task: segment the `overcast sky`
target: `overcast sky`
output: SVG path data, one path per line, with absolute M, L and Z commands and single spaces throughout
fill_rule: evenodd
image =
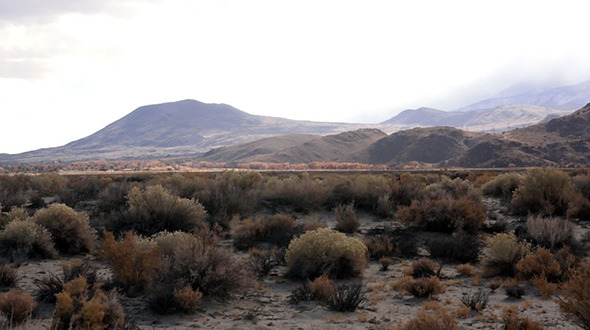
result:
M 523 81 L 553 84 L 571 84 L 590 79 L 590 47 L 587 22 L 590 6 L 587 1 L 360 1 L 278 1 L 185 1 L 179 0 L 145 1 L 121 0 L 0 0 L 0 152 L 16 153 L 43 147 L 58 146 L 89 135 L 143 105 L 191 98 L 208 103 L 226 103 L 249 113 L 298 119 L 374 123 L 388 119 L 403 109 L 424 106 L 450 110 L 493 95 L 515 83 Z

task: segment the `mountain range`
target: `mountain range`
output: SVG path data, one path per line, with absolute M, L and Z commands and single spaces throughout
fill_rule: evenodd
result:
M 397 166 L 409 163 L 467 167 L 522 165 L 548 165 L 587 162 L 585 131 L 577 126 L 586 119 L 587 106 L 571 115 L 572 107 L 580 107 L 590 100 L 590 81 L 581 84 L 540 90 L 534 88 L 522 94 L 514 93 L 522 88 L 509 89 L 494 97 L 454 111 L 444 111 L 428 108 L 404 111 L 390 119 L 378 124 L 331 123 L 292 120 L 281 118 L 252 115 L 225 104 L 208 104 L 193 100 L 186 100 L 140 107 L 117 121 L 89 136 L 60 147 L 42 149 L 14 155 L 0 154 L 0 163 L 27 163 L 63 161 L 146 159 L 187 157 L 212 162 L 278 162 L 301 163 L 316 161 L 356 162 Z M 500 134 L 486 134 L 482 132 L 504 132 Z M 531 125 L 531 127 L 507 130 Z

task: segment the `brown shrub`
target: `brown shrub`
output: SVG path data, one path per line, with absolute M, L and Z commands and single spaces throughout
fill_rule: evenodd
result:
M 367 248 L 370 256 L 373 260 L 378 260 L 383 257 L 390 257 L 394 255 L 397 251 L 395 242 L 393 237 L 389 235 L 377 235 L 366 237 L 363 241 Z
M 487 281 L 486 287 L 490 289 L 491 291 L 492 292 L 496 292 L 494 291 L 502 286 L 502 280 L 500 279 L 495 279 L 488 282 Z
M 270 243 L 279 247 L 287 247 L 295 233 L 296 221 L 288 215 L 278 214 L 277 215 L 264 217 L 254 220 L 245 219 L 240 226 L 236 228 L 233 234 L 234 246 L 241 250 L 247 249 L 259 243 Z
M 413 280 L 408 282 L 405 288 L 406 291 L 416 297 L 421 298 L 425 298 L 430 297 L 434 295 L 439 294 L 444 292 L 444 286 L 442 285 L 437 277 L 433 276 L 434 277 L 424 277 Z
M 411 267 L 403 271 L 406 275 L 410 275 L 414 278 L 419 278 L 437 276 L 439 275 L 442 268 L 439 264 L 427 258 L 422 258 L 412 263 Z
M 568 281 L 561 285 L 561 296 L 556 299 L 562 312 L 568 315 L 573 322 L 584 329 L 590 329 L 590 281 L 588 280 L 590 277 L 590 261 L 586 261 L 581 264 L 579 268 L 573 271 Z
M 110 266 L 114 276 L 114 280 L 123 286 L 128 292 L 132 292 L 136 290 L 142 290 L 146 285 L 154 276 L 160 265 L 160 261 L 162 254 L 161 250 L 156 244 L 135 235 L 131 232 L 127 232 L 122 239 L 117 242 L 111 232 L 104 232 L 104 239 L 100 245 L 99 258 Z
M 0 295 L 0 313 L 8 320 L 10 324 L 19 324 L 23 322 L 28 318 L 29 318 L 33 310 L 37 304 L 29 293 L 25 293 L 18 289 L 13 289 L 4 294 Z
M 520 285 L 516 279 L 510 279 L 505 281 L 502 285 L 507 296 L 510 297 L 514 298 L 519 299 L 523 296 L 525 292 L 524 287 Z
M 86 260 L 82 261 L 82 260 L 77 259 L 66 263 L 61 264 L 62 271 L 61 275 L 50 274 L 40 279 L 35 279 L 34 283 L 36 288 L 34 295 L 37 301 L 50 303 L 55 302 L 55 295 L 63 290 L 64 284 L 82 276 L 91 287 L 97 282 L 97 269 L 91 263 Z
M 509 330 L 542 330 L 543 326 L 538 322 L 532 320 L 527 317 L 521 317 L 516 306 L 511 306 L 503 309 L 502 316 L 502 320 L 504 324 L 504 329 Z
M 86 252 L 92 252 L 94 248 L 95 237 L 95 233 L 90 227 L 88 215 L 82 212 L 78 212 L 63 204 L 53 204 L 47 208 L 43 209 L 36 212 L 33 218 L 34 222 L 38 223 L 48 229 L 52 236 L 56 249 L 62 253 L 75 254 Z
M 180 289 L 176 289 L 173 294 L 174 298 L 178 305 L 180 310 L 186 313 L 195 311 L 200 305 L 203 294 L 198 290 L 194 290 L 188 285 Z
M 544 248 L 538 248 L 535 253 L 530 254 L 521 259 L 516 266 L 516 270 L 518 273 L 519 278 L 528 279 L 535 277 L 542 276 L 552 281 L 556 281 L 560 279 L 562 274 L 562 271 L 558 262 L 554 258 L 553 254 L 548 250 Z
M 330 297 L 334 294 L 335 288 L 333 282 L 325 275 L 323 275 L 308 283 L 315 298 L 320 301 L 327 302 Z
M 335 207 L 334 210 L 336 221 L 336 230 L 340 231 L 340 232 L 352 234 L 359 228 L 360 224 L 354 208 L 354 203 L 344 205 L 340 204 Z
M 16 284 L 18 280 L 18 275 L 17 271 L 7 264 L 3 264 L 1 265 L 0 266 L 0 287 L 14 287 Z
M 254 247 L 249 249 L 249 264 L 256 275 L 261 277 L 267 275 L 273 268 L 281 263 L 284 258 L 284 250 L 282 250 L 275 248 L 271 250 L 262 250 L 258 248 Z
M 426 329 L 447 330 L 454 330 L 459 329 L 457 322 L 451 315 L 450 316 L 441 304 L 430 304 L 428 309 L 423 307 L 418 313 L 415 318 L 409 321 L 400 328 L 403 330 L 422 330 Z
M 404 173 L 397 179 L 393 179 L 390 184 L 391 190 L 391 196 L 390 201 L 396 206 L 409 206 L 413 200 L 421 198 L 423 191 L 426 186 L 426 178 L 421 175 L 415 175 L 408 173 Z
M 526 255 L 530 250 L 530 245 L 518 241 L 515 235 L 504 233 L 499 233 L 487 239 L 486 244 L 480 256 L 480 260 L 483 267 L 483 277 L 491 277 L 500 275 L 509 276 L 513 276 L 515 273 L 515 268 L 520 259 Z
M 547 299 L 553 295 L 554 295 L 557 289 L 557 284 L 548 282 L 546 277 L 541 275 L 536 277 L 532 278 L 532 284 L 541 295 L 543 299 Z
M 379 259 L 378 261 L 381 267 L 380 268 L 381 271 L 387 271 L 389 267 L 389 266 L 393 264 L 393 259 L 390 257 L 385 256 L 380 258 Z
M 474 267 L 469 264 L 462 264 L 457 266 L 456 271 L 459 274 L 465 276 L 474 276 L 476 275 L 476 271 Z

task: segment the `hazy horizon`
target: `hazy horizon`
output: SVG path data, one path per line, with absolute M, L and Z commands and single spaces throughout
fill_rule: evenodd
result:
M 421 1 L 406 3 L 343 1 L 312 2 L 240 1 L 199 2 L 167 1 L 76 1 L 8 0 L 0 3 L 0 83 L 3 128 L 0 132 L 0 153 L 16 153 L 47 147 L 59 146 L 91 134 L 143 105 L 193 99 L 207 103 L 225 103 L 252 114 L 317 121 L 375 123 L 385 120 L 405 109 L 423 107 L 452 110 L 492 96 L 516 84 L 525 83 L 548 87 L 574 84 L 590 79 L 590 45 L 584 42 L 586 2 L 572 1 L 559 5 L 549 1 L 495 2 L 451 1 L 447 2 Z

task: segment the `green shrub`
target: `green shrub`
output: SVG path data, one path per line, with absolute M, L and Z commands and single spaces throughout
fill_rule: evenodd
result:
M 84 213 L 78 212 L 63 204 L 53 204 L 47 208 L 37 211 L 33 217 L 33 221 L 48 229 L 53 238 L 56 249 L 63 253 L 72 254 L 76 254 L 84 252 L 92 252 L 94 248 L 95 234 L 91 228 L 89 222 L 89 217 Z
M 259 243 L 268 243 L 280 247 L 286 247 L 289 243 L 295 234 L 296 224 L 295 220 L 291 216 L 280 214 L 272 216 L 267 216 L 252 220 L 247 219 L 242 221 L 240 226 L 236 228 L 233 234 L 234 246 L 241 250 L 245 250 Z
M 360 224 L 354 208 L 354 204 L 351 203 L 346 205 L 340 204 L 335 207 L 334 210 L 336 221 L 336 230 L 345 233 L 351 234 L 355 232 L 359 228 Z
M 172 232 L 164 231 L 156 234 L 151 237 L 151 240 L 161 249 L 162 253 L 166 256 L 172 256 L 174 250 L 177 246 L 186 244 L 194 239 L 193 235 L 185 232 L 179 231 Z
M 524 176 L 519 173 L 505 173 L 497 176 L 492 180 L 486 183 L 482 186 L 482 190 L 485 195 L 501 198 L 506 201 L 510 201 L 512 199 L 514 191 L 517 189 L 524 180 Z
M 295 211 L 300 212 L 306 212 L 312 210 L 316 210 L 322 207 L 328 199 L 331 187 L 325 180 L 317 179 L 313 179 L 307 172 L 300 175 L 290 175 L 284 178 L 272 177 L 265 183 L 264 188 L 263 198 L 272 205 L 290 207 Z
M 514 193 L 512 204 L 512 208 L 515 213 L 521 215 L 533 214 L 550 215 L 565 215 L 567 210 L 569 201 L 572 199 L 576 192 L 570 181 L 569 177 L 565 172 L 550 168 L 544 169 L 536 168 L 528 171 L 522 183 Z
M 366 247 L 360 240 L 353 238 L 348 238 L 343 234 L 333 230 L 325 228 L 307 232 L 297 238 L 293 239 L 289 245 L 285 257 L 287 265 L 287 276 L 294 278 L 311 279 L 318 277 L 325 274 L 332 278 L 346 278 L 359 276 L 363 273 L 367 263 L 367 256 L 368 252 Z
M 515 268 L 517 264 L 530 250 L 530 246 L 529 244 L 518 241 L 515 235 L 506 233 L 499 233 L 487 239 L 484 247 L 480 256 L 480 260 L 483 267 L 483 275 L 486 277 L 491 277 L 500 275 L 507 276 L 511 276 L 515 275 Z
M 462 197 L 458 199 L 426 199 L 421 201 L 417 200 L 413 201 L 410 206 L 399 208 L 395 216 L 404 223 L 410 224 L 427 231 L 450 233 L 460 230 L 470 234 L 475 234 L 480 229 L 484 222 L 486 217 L 483 211 L 483 205 L 467 197 Z
M 51 235 L 47 229 L 31 221 L 25 220 L 14 220 L 5 226 L 4 230 L 0 231 L 0 255 L 5 261 L 19 263 L 30 258 L 54 258 L 58 255 L 57 251 L 54 247 Z
M 109 228 L 118 232 L 132 230 L 140 234 L 149 236 L 165 230 L 168 231 L 182 231 L 189 232 L 198 230 L 205 227 L 206 212 L 204 208 L 197 200 L 182 198 L 173 195 L 167 190 L 161 186 L 157 185 L 155 186 L 149 186 L 144 189 L 134 187 L 128 195 L 128 210 L 121 218 L 117 218 L 109 224 Z

